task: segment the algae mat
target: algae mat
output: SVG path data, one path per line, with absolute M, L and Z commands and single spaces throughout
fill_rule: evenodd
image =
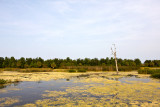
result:
M 93 75 L 89 74 L 85 75 L 85 74 L 77 76 L 78 75 L 68 78 L 64 79 L 66 78 L 61 79 L 45 81 L 24 81 L 19 83 L 13 84 L 11 84 L 7 86 L 1 87 L 0 92 L 0 106 L 5 107 L 5 106 L 26 107 L 50 107 L 54 106 L 63 107 L 135 107 L 139 106 L 146 107 L 160 107 L 160 82 L 159 80 L 155 80 L 148 77 L 142 76 L 143 77 L 134 76 L 130 76 L 130 77 L 125 75 L 117 76 L 107 74 L 99 73 Z

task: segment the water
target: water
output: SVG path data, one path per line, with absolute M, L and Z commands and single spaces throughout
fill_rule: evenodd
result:
M 72 88 L 77 86 L 82 87 L 86 85 L 90 85 L 91 83 L 81 82 L 73 82 L 76 81 L 84 80 L 91 77 L 88 76 L 90 75 L 81 75 L 83 76 L 79 76 L 68 79 L 64 79 L 54 80 L 47 81 L 29 82 L 21 82 L 13 84 L 11 84 L 7 86 L 0 86 L 0 98 L 11 97 L 9 98 L 17 97 L 21 100 L 17 102 L 12 104 L 4 105 L 7 106 L 13 106 L 24 105 L 30 103 L 36 103 L 34 102 L 38 100 L 42 100 L 45 98 L 41 96 L 44 94 L 46 94 L 45 90 L 52 91 L 56 91 L 58 92 L 63 91 L 67 91 L 65 90 L 69 88 L 68 87 Z M 138 81 L 144 83 L 148 83 L 152 80 L 149 78 L 137 78 L 136 76 L 133 76 L 129 77 L 123 77 L 118 79 L 114 79 L 115 80 L 113 81 L 119 81 L 122 83 L 131 84 L 131 83 L 127 81 Z M 85 93 L 89 95 L 88 97 L 92 97 L 101 98 L 101 95 L 97 96 L 98 95 L 90 95 L 92 94 L 87 92 Z M 98 86 L 99 83 L 93 82 L 92 84 L 94 84 Z M 110 78 L 105 78 L 106 80 L 114 80 L 112 79 Z M 8 92 L 3 92 L 2 90 L 6 90 Z M 71 97 L 72 97 L 72 94 L 68 95 Z M 0 101 L 0 103 L 3 103 L 3 101 Z M 99 77 L 101 78 L 105 79 L 103 77 Z M 85 96 L 82 97 L 86 97 L 86 94 Z M 102 97 L 104 97 L 103 94 Z M 83 92 L 82 94 L 84 94 Z M 110 96 L 112 96 L 111 94 Z

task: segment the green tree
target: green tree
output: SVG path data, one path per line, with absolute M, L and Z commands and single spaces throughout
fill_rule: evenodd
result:
M 17 61 L 17 67 L 22 68 L 26 67 L 25 66 L 25 59 L 26 58 L 22 57 Z
M 142 63 L 141 63 L 140 59 L 136 58 L 138 59 L 135 59 L 134 61 L 136 64 L 136 66 L 141 66 Z
M 5 59 L 3 63 L 3 67 L 6 68 L 4 67 L 9 67 L 9 58 L 7 57 L 5 57 Z
M 22 63 L 20 62 L 22 61 L 18 60 L 16 65 L 17 65 L 18 68 L 21 68 Z
M 29 67 L 32 61 L 32 58 L 26 58 L 26 65 Z
M 37 67 L 40 68 L 42 67 L 42 62 L 40 61 L 37 62 Z
M 10 67 L 12 68 L 16 68 L 16 59 L 13 57 L 11 57 L 10 60 Z
M 53 62 L 51 65 L 52 68 L 55 68 L 56 66 L 57 65 Z
M 0 57 L 0 68 L 4 67 L 3 66 L 4 58 L 2 57 Z

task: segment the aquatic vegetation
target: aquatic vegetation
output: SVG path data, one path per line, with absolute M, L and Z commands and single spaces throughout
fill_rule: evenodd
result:
M 13 104 L 18 103 L 20 101 L 18 97 L 3 97 L 5 98 L 0 98 L 0 106 L 2 107 L 9 106 Z
M 24 81 L 38 81 L 43 80 L 48 81 L 54 79 L 61 79 L 59 78 L 71 79 L 70 83 L 72 83 L 72 84 L 64 86 L 62 86 L 58 89 L 55 90 L 54 88 L 43 90 L 40 99 L 35 99 L 32 103 L 21 105 L 25 107 L 31 107 L 29 106 L 36 107 L 45 107 L 49 106 L 70 107 L 74 106 L 75 107 L 82 107 L 104 106 L 108 106 L 125 107 L 132 106 L 130 107 L 143 106 L 151 106 L 159 107 L 160 105 L 160 83 L 155 79 L 149 79 L 151 80 L 146 82 L 140 81 L 135 81 L 127 80 L 124 82 L 119 81 L 120 78 L 124 77 L 131 78 L 127 76 L 135 76 L 137 77 L 141 75 L 136 72 L 121 72 L 120 75 L 116 75 L 115 76 L 116 72 L 101 72 L 95 73 L 97 72 L 77 73 L 55 72 L 47 72 L 25 73 L 21 73 L 17 72 L 13 73 L 8 72 L 8 74 L 3 74 L 2 72 L 2 77 L 13 77 L 15 80 L 18 76 L 18 79 L 22 79 Z M 10 86 L 10 88 L 7 88 L 6 91 L 2 89 L 5 93 L 9 92 L 21 90 L 17 88 Z M 53 85 L 53 87 L 57 85 L 49 82 L 48 86 L 49 85 Z M 34 87 L 28 87 L 27 85 L 27 88 L 33 88 L 34 90 Z M 144 78 L 147 76 L 141 76 Z
M 6 84 L 7 82 L 7 80 L 1 79 L 0 79 L 0 84 Z
M 58 79 L 68 79 L 74 77 L 80 76 L 81 75 L 85 75 L 83 74 L 85 73 L 75 73 L 59 72 L 39 72 L 27 73 L 15 72 L 5 71 L 2 73 L 0 73 L 0 79 L 9 80 L 12 82 L 16 82 L 17 80 L 20 81 L 47 81 L 55 79 L 55 80 Z M 120 72 L 120 74 L 115 76 L 116 72 L 86 72 L 85 74 L 90 76 L 90 77 L 97 76 L 97 75 L 101 77 L 108 78 L 119 78 L 129 75 L 127 74 L 134 75 L 135 75 L 139 77 L 149 77 L 149 75 L 139 74 L 136 72 Z
M 23 89 L 12 87 L 10 87 L 6 89 L 0 89 L 0 93 L 8 93 L 9 92 L 22 90 Z
M 160 84 L 156 81 L 151 81 L 147 83 L 145 83 L 137 81 L 126 81 L 131 83 L 122 83 L 119 81 L 114 80 L 110 80 L 103 78 L 93 75 L 95 76 L 88 78 L 84 78 L 76 81 L 74 82 L 84 83 L 79 86 L 74 86 L 68 87 L 67 86 L 65 91 L 52 91 L 46 90 L 44 94 L 41 96 L 45 99 L 35 101 L 35 103 L 29 105 L 37 106 L 41 106 L 45 107 L 46 106 L 50 106 L 70 107 L 72 106 L 77 107 L 86 106 L 84 107 L 103 106 L 108 106 L 125 107 L 132 106 L 130 107 L 143 106 L 152 106 L 159 107 L 160 105 Z M 29 106 L 28 105 L 27 103 L 24 107 L 25 107 Z
M 18 80 L 21 81 L 39 81 L 44 80 L 42 81 L 47 81 L 55 79 L 66 79 L 76 76 L 80 75 L 80 73 L 75 73 L 59 72 L 38 72 L 32 73 L 28 73 L 12 72 L 6 71 L 0 74 L 0 79 L 9 80 L 11 80 L 13 82 Z

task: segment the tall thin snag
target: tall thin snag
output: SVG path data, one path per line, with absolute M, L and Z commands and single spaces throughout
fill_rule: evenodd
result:
M 113 55 L 114 55 L 116 66 L 117 76 L 119 72 L 118 69 L 117 61 L 116 54 L 116 48 L 114 43 L 113 45 L 114 49 L 114 51 L 111 46 L 111 50 Z

